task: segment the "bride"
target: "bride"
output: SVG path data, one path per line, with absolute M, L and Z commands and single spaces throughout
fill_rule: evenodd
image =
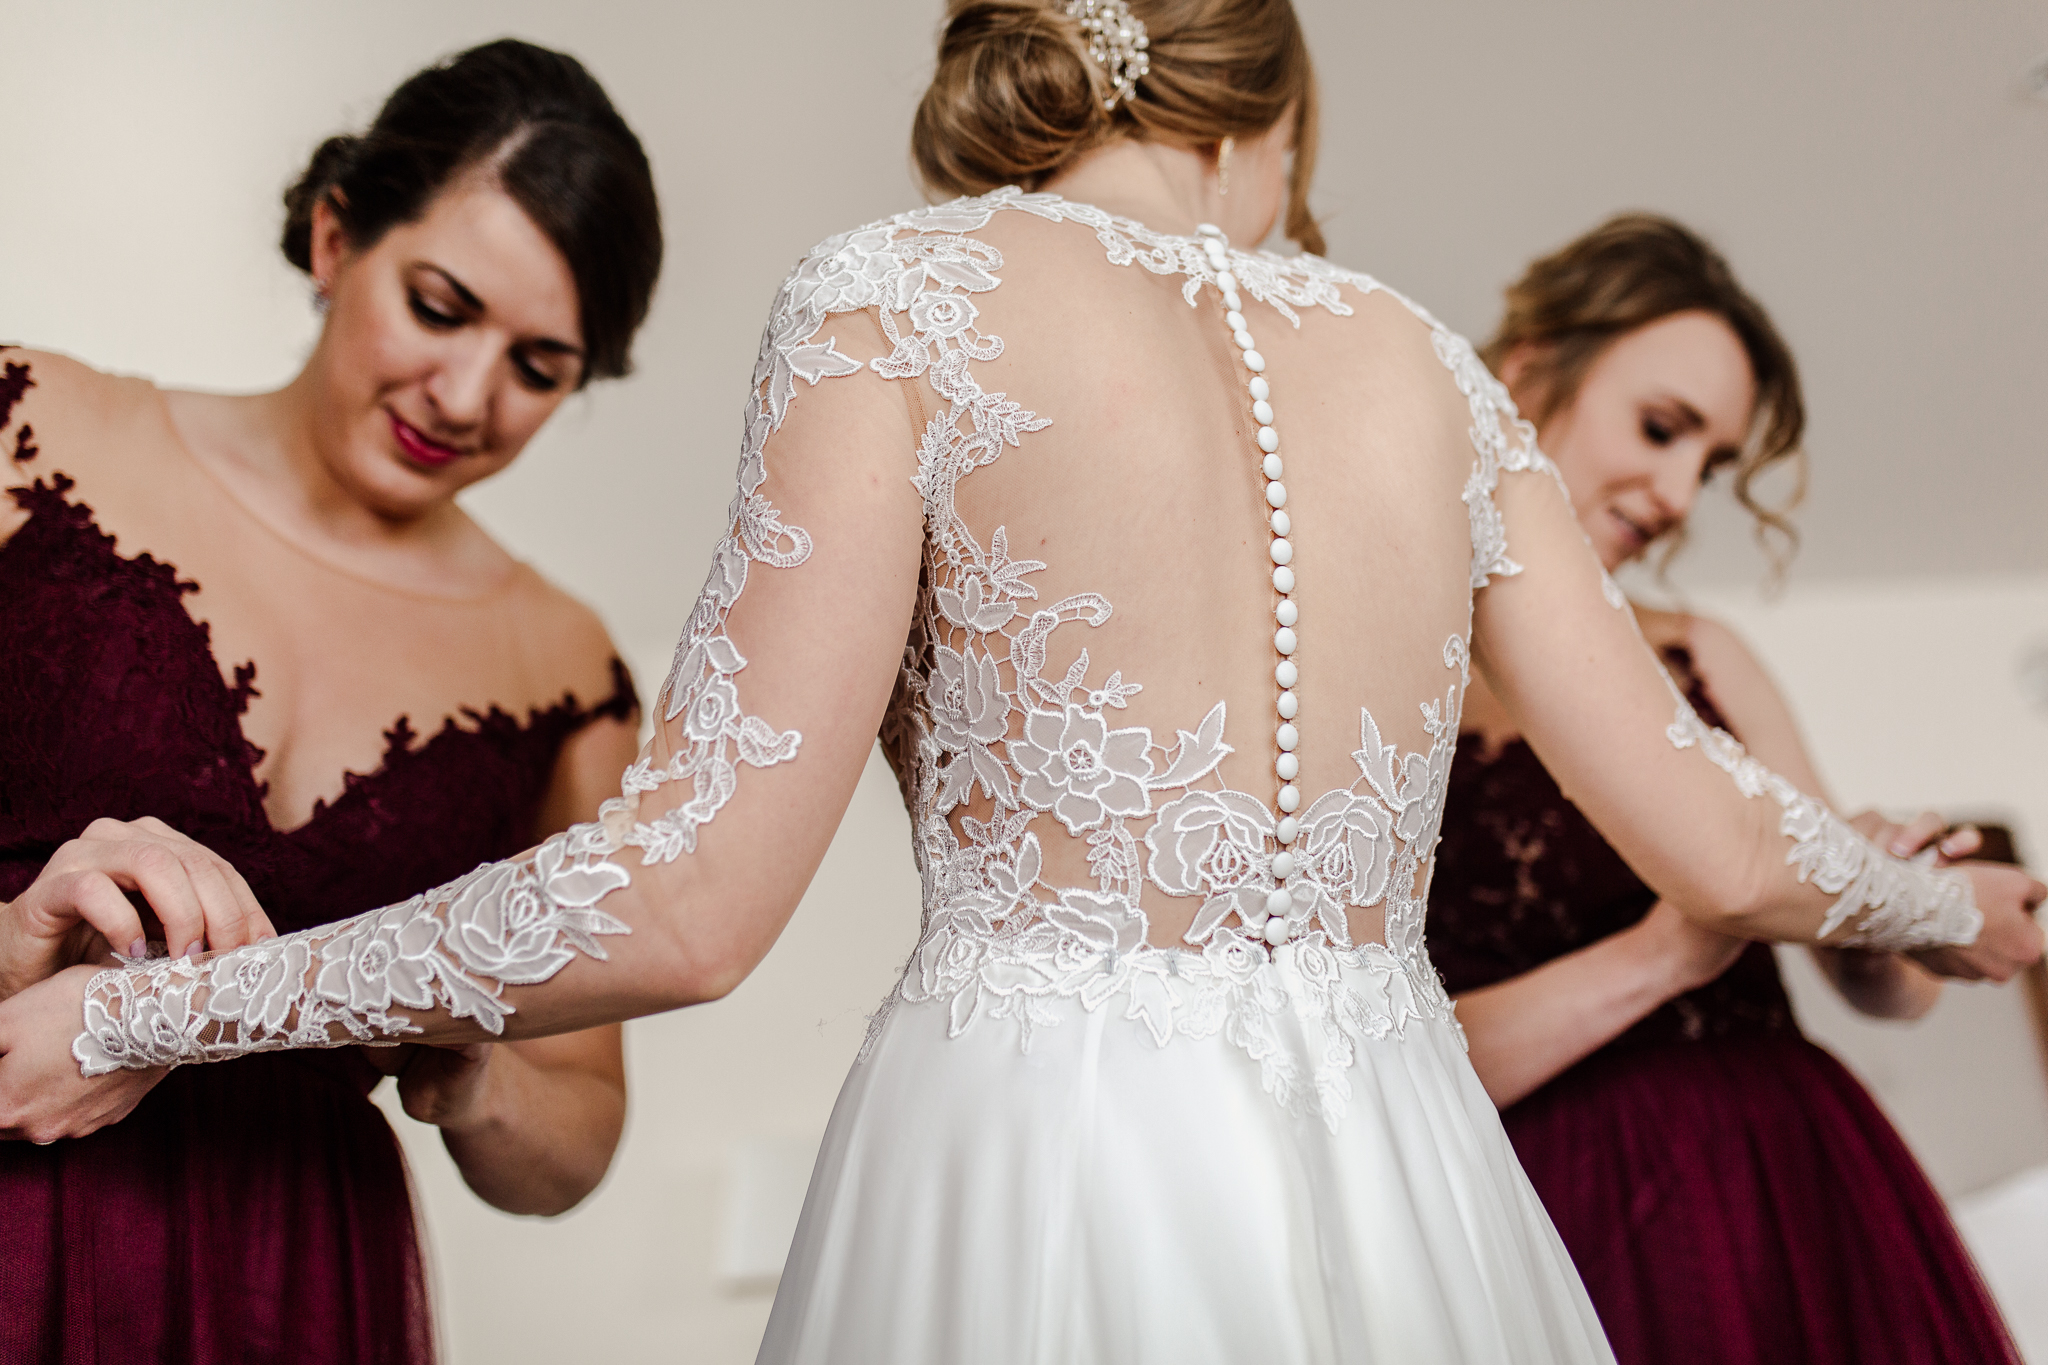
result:
M 831 237 L 802 262 L 776 299 L 749 394 L 733 518 L 682 637 L 650 742 L 601 820 L 383 912 L 213 956 L 72 970 L 0 1006 L 0 1123 L 44 1139 L 113 1121 L 168 1067 L 280 1047 L 534 1036 L 718 998 L 761 960 L 815 870 L 878 733 L 901 778 L 924 887 L 923 934 L 838 1101 L 761 1353 L 765 1361 L 1608 1361 L 1607 1346 L 1566 1254 L 1512 1155 L 1421 942 L 1425 897 L 1464 687 L 1475 668 L 1601 833 L 1693 920 L 1738 935 L 1916 950 L 1945 972 L 2003 978 L 2040 954 L 2035 882 L 2013 869 L 1897 862 L 1700 722 L 1662 675 L 1510 401 L 1464 343 L 1391 288 L 1318 259 L 1255 253 L 1285 204 L 1288 235 L 1320 245 L 1305 206 L 1317 126 L 1308 52 L 1287 0 L 954 0 L 914 138 L 920 169 L 937 190 L 982 193 Z

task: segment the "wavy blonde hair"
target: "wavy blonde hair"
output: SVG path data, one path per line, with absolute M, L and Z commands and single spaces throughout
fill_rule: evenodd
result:
M 1749 360 L 1756 394 L 1749 433 L 1733 465 L 1732 494 L 1754 519 L 1756 539 L 1772 565 L 1773 583 L 1780 579 L 1798 548 L 1798 534 L 1788 515 L 1804 496 L 1808 471 L 1802 440 L 1807 417 L 1795 359 L 1764 308 L 1740 285 L 1727 261 L 1699 235 L 1675 220 L 1648 213 L 1621 214 L 1529 265 L 1522 277 L 1505 291 L 1506 310 L 1494 335 L 1479 352 L 1497 374 L 1513 353 L 1524 358 L 1513 388 L 1518 407 L 1540 427 L 1573 402 L 1587 374 L 1606 348 L 1625 334 L 1677 313 L 1699 310 L 1721 318 L 1737 336 Z M 1758 498 L 1755 481 L 1768 469 L 1788 462 L 1796 477 L 1791 495 L 1774 507 Z M 1660 556 L 1660 571 L 1684 544 L 1683 528 L 1671 533 Z
M 1318 118 L 1315 78 L 1303 32 L 1289 0 L 1129 0 L 1131 11 L 1148 29 L 1150 71 L 1112 113 L 1102 107 L 1111 89 L 1105 72 L 1089 56 L 1078 23 L 1066 15 L 1064 0 L 948 0 L 935 73 L 916 113 L 912 135 L 912 159 L 927 190 L 935 195 L 981 194 L 1010 183 L 1034 190 L 1084 153 L 1120 137 L 1207 150 L 1225 137 L 1249 137 L 1269 130 L 1292 110 L 1295 148 L 1283 232 L 1305 250 L 1321 254 L 1325 240 L 1306 202 L 1315 166 Z

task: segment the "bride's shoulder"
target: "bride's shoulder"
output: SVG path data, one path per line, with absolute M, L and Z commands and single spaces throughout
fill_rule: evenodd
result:
M 1306 253 L 1289 257 L 1261 251 L 1241 272 L 1250 291 L 1260 298 L 1291 306 L 1305 335 L 1318 350 L 1344 364 L 1408 382 L 1421 395 L 1448 402 L 1469 420 L 1481 407 L 1509 422 L 1516 416 L 1511 398 L 1485 365 L 1468 339 L 1451 329 L 1411 295 L 1373 275 Z
M 1007 187 L 983 195 L 921 206 L 832 234 L 818 242 L 797 262 L 784 285 L 789 305 L 818 312 L 839 312 L 893 303 L 900 312 L 917 291 L 950 284 L 972 293 L 991 288 L 1000 281 L 993 273 L 1009 252 L 1072 249 L 1077 234 L 1058 231 L 1055 225 L 1085 219 L 1084 207 L 1050 196 Z M 1102 249 L 1084 234 L 1077 235 L 1099 256 Z
M 1260 251 L 1255 259 L 1271 271 L 1271 281 L 1254 278 L 1247 281 L 1257 295 L 1271 294 L 1294 302 L 1319 304 L 1322 312 L 1359 320 L 1356 326 L 1344 329 L 1362 345 L 1391 344 L 1432 353 L 1443 366 L 1454 368 L 1476 353 L 1467 340 L 1449 328 L 1412 295 L 1370 273 L 1344 266 L 1314 254 L 1283 255 Z

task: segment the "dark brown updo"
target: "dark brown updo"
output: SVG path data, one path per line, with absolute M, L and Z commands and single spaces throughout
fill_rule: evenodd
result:
M 302 176 L 286 193 L 282 253 L 294 266 L 310 272 L 313 210 L 323 201 L 337 214 L 355 249 L 369 249 L 392 227 L 421 219 L 436 195 L 465 173 L 483 166 L 561 252 L 576 282 L 585 354 L 583 381 L 629 373 L 631 340 L 647 314 L 664 251 L 659 208 L 645 151 L 598 83 L 574 57 L 508 38 L 483 45 L 415 74 L 393 92 L 366 133 L 330 137 L 319 146 Z
M 1111 90 L 1107 75 L 1090 57 L 1078 22 L 1066 15 L 1064 0 L 949 0 L 935 73 L 916 113 L 911 140 L 914 161 L 927 190 L 938 195 L 980 194 L 1010 183 L 1034 190 L 1081 155 L 1120 136 L 1206 150 L 1225 138 L 1263 134 L 1292 111 L 1296 144 L 1283 232 L 1306 250 L 1321 253 L 1325 243 L 1306 202 L 1315 164 L 1317 128 L 1316 87 L 1306 41 L 1289 0 L 1130 0 L 1131 11 L 1148 29 L 1150 70 L 1112 113 L 1102 107 Z
M 1513 395 L 1519 407 L 1539 428 L 1570 405 L 1599 356 L 1621 336 L 1675 314 L 1697 310 L 1718 317 L 1735 333 L 1747 357 L 1756 389 L 1751 430 L 1733 465 L 1732 492 L 1756 522 L 1757 539 L 1780 574 L 1797 548 L 1797 532 L 1787 516 L 1805 488 L 1804 401 L 1796 361 L 1763 306 L 1742 287 L 1725 258 L 1698 234 L 1670 218 L 1646 213 L 1621 213 L 1532 264 L 1506 292 L 1506 310 L 1495 334 L 1479 354 L 1497 374 L 1512 353 L 1523 353 Z M 1794 491 L 1784 504 L 1773 508 L 1758 499 L 1754 485 L 1759 475 L 1783 462 L 1796 474 Z M 1683 541 L 1674 531 L 1663 556 L 1666 563 Z

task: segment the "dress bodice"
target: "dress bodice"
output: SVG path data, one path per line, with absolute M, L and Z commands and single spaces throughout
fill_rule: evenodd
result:
M 1423 902 L 1468 668 L 1472 588 L 1509 569 L 1491 496 L 1502 470 L 1542 463 L 1512 407 L 1464 341 L 1373 279 L 1307 256 L 1284 258 L 1171 235 L 1057 197 L 1006 192 L 906 214 L 821 243 L 778 298 L 758 367 L 733 528 L 679 648 L 660 713 L 683 733 L 627 779 L 629 791 L 689 777 L 697 794 L 642 827 L 634 839 L 657 860 L 685 853 L 736 786 L 737 771 L 793 759 L 802 737 L 741 708 L 746 656 L 736 637 L 751 573 L 805 564 L 814 547 L 779 492 L 766 444 L 812 388 L 869 370 L 907 391 L 927 533 L 918 596 L 900 678 L 881 731 L 912 817 L 925 898 L 923 938 L 901 987 L 903 999 L 946 1001 L 956 1032 L 993 1017 L 1029 1033 L 1076 994 L 1168 1037 L 1228 1030 L 1269 1067 L 1268 1086 L 1287 1103 L 1337 1110 L 1350 1037 L 1381 1036 L 1449 1009 L 1422 949 Z M 1409 448 L 1380 452 L 1350 431 L 1345 452 L 1310 439 L 1308 359 L 1337 349 L 1361 309 L 1400 345 L 1448 440 L 1423 425 Z M 1031 312 L 1049 289 L 1179 326 L 1215 405 L 1186 418 L 1159 394 L 1134 393 L 1122 409 L 1089 407 L 1074 379 L 1116 355 L 1091 356 L 1078 328 L 1047 339 Z M 1307 1075 L 1274 1039 L 1287 1012 L 1323 1033 L 1326 1065 Z M 1184 534 L 1126 510 L 1159 501 L 1162 477 L 1195 489 Z M 1340 591 L 1364 563 L 1393 572 L 1402 536 L 1413 581 L 1401 594 Z M 1436 489 L 1430 512 L 1381 525 L 1386 483 Z M 1336 646 L 1343 637 L 1382 640 L 1396 667 L 1373 674 Z M 1149 484 L 1101 457 L 1106 448 L 1159 467 Z M 1006 310 L 1003 281 L 1020 276 L 1031 294 Z M 1231 552 L 1189 555 L 1212 527 Z M 1243 624 L 1191 631 L 1194 616 Z M 1006 236 L 999 218 L 1034 220 Z
M 1428 916 L 1428 949 L 1449 991 L 1460 994 L 1521 974 L 1638 923 L 1658 899 L 1563 793 L 1527 743 L 1514 738 L 1490 753 L 1482 735 L 1468 734 L 1459 738 Z M 1753 942 L 1722 976 L 1657 1008 L 1609 1045 L 1613 1047 L 1756 1032 L 1793 1031 L 1796 1027 L 1770 945 Z M 1705 722 L 1724 723 L 1684 647 L 1666 647 L 1663 660 Z
M 323 924 L 397 899 L 525 846 L 564 740 L 597 716 L 630 717 L 636 704 L 625 669 L 614 662 L 612 694 L 588 706 L 572 695 L 521 718 L 483 701 L 424 736 L 402 715 L 389 727 L 383 761 L 372 773 L 348 775 L 343 792 L 296 829 L 279 830 L 270 822 L 256 768 L 263 754 L 244 738 L 239 717 L 263 683 L 257 662 L 241 663 L 228 684 L 210 646 L 209 631 L 182 604 L 199 586 L 150 556 L 124 557 L 55 467 L 63 452 L 45 447 L 21 465 L 50 472 L 8 492 L 28 518 L 0 549 L 0 698 L 0 900 L 21 892 L 55 850 L 96 818 L 158 817 L 223 856 L 241 871 L 281 932 Z M 31 453 L 34 424 L 24 424 L 20 453 Z

